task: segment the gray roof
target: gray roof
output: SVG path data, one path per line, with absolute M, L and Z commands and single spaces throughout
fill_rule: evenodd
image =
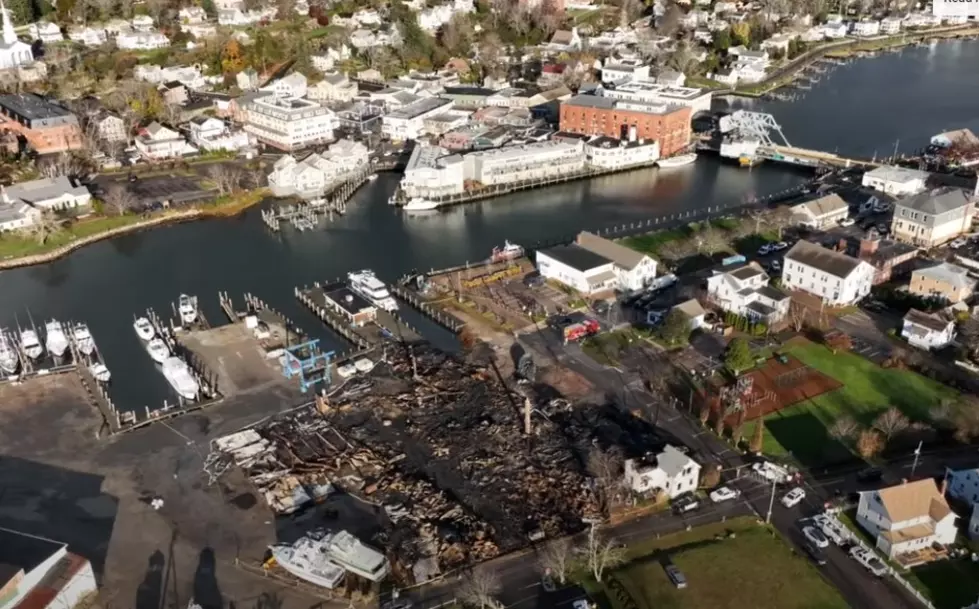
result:
M 727 271 L 728 274 L 740 281 L 744 281 L 752 278 L 756 276 L 765 274 L 762 268 L 756 262 L 751 262 L 740 267 L 730 271 Z
M 691 464 L 692 460 L 689 456 L 681 452 L 676 448 L 671 445 L 666 445 L 661 453 L 657 454 L 657 466 L 667 474 L 671 478 L 680 474 L 684 468 Z
M 705 315 L 707 313 L 697 299 L 690 299 L 674 306 L 673 308 L 680 311 L 692 319 Z
M 561 245 L 543 250 L 539 250 L 539 252 L 568 266 L 581 272 L 585 272 L 604 265 L 611 263 L 612 261 L 600 255 L 575 244 L 569 245 Z
M 7 529 L 0 528 L 0 563 L 21 568 L 28 574 L 57 552 L 66 546 L 63 543 Z M 0 584 L 8 583 L 0 580 Z
M 975 285 L 975 281 L 968 277 L 968 269 L 951 263 L 943 262 L 943 263 L 930 267 L 921 268 L 914 271 L 912 275 L 918 275 L 949 284 L 959 289 L 967 287 L 970 288 Z
M 33 124 L 34 121 L 54 121 L 47 124 L 53 125 L 58 124 L 77 124 L 77 119 L 69 110 L 36 94 L 22 94 L 12 95 L 0 95 L 0 106 L 11 114 L 22 118 Z
M 946 330 L 950 322 L 935 315 L 931 314 L 915 309 L 910 309 L 904 318 L 905 321 L 928 329 L 933 331 L 940 332 Z
M 806 241 L 800 240 L 786 254 L 785 259 L 797 262 L 817 269 L 842 279 L 847 277 L 861 264 L 860 260 L 839 252 L 824 248 L 817 244 Z
M 84 186 L 74 186 L 68 178 L 64 176 L 53 178 L 45 178 L 11 185 L 5 189 L 6 195 L 13 201 L 21 200 L 28 203 L 52 199 L 67 193 L 77 197 L 88 195 L 89 191 Z
M 19 203 L 5 204 L 0 201 L 0 223 L 4 223 L 17 220 L 20 220 L 26 217 L 28 212 L 31 208 L 27 204 Z
M 647 257 L 642 253 L 591 233 L 583 231 L 577 235 L 576 242 L 579 246 L 610 260 L 620 267 L 631 270 L 641 263 Z
M 806 208 L 815 218 L 819 218 L 848 209 L 848 204 L 837 194 L 833 193 L 798 205 L 797 207 Z
M 884 165 L 874 169 L 866 173 L 867 176 L 892 182 L 905 183 L 920 179 L 927 180 L 930 174 L 927 172 L 908 168 Z
M 970 204 L 969 195 L 962 189 L 944 187 L 922 193 L 897 201 L 896 206 L 905 208 L 933 215 L 939 215 L 959 209 Z
M 788 294 L 772 286 L 765 285 L 757 289 L 757 293 L 774 301 L 781 301 L 790 298 Z

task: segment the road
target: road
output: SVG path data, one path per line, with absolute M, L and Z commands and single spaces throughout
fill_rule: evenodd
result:
M 574 345 L 565 346 L 547 330 L 520 336 L 520 343 L 542 361 L 557 361 L 581 374 L 606 396 L 614 396 L 625 409 L 642 408 L 663 431 L 691 449 L 702 464 L 722 464 L 726 483 L 741 490 L 741 497 L 728 503 L 703 507 L 701 511 L 686 517 L 662 512 L 605 529 L 607 535 L 622 542 L 681 531 L 687 528 L 752 514 L 764 519 L 772 504 L 771 524 L 803 555 L 800 521 L 823 510 L 827 502 L 867 488 L 858 483 L 855 474 L 865 466 L 857 463 L 814 472 L 802 472 L 806 499 L 799 505 L 789 510 L 778 501 L 787 489 L 773 490 L 770 484 L 749 474 L 744 458 L 711 432 L 707 431 L 676 401 L 657 407 L 658 401 L 645 390 L 637 373 L 604 366 L 593 361 Z M 837 547 L 826 550 L 827 564 L 819 568 L 823 576 L 836 587 L 852 607 L 872 609 L 920 609 L 921 604 L 892 578 L 876 578 Z M 504 557 L 481 566 L 498 574 L 504 586 L 499 600 L 509 609 L 566 609 L 586 594 L 580 588 L 570 587 L 547 593 L 541 586 L 536 547 L 527 551 Z M 974 465 L 977 453 L 974 447 L 955 447 L 921 455 L 915 467 L 913 455 L 893 460 L 885 469 L 885 483 L 896 483 L 905 478 L 917 477 L 942 475 L 946 466 Z M 441 582 L 416 587 L 406 593 L 423 609 L 432 609 L 452 602 L 459 578 L 449 577 Z M 650 369 L 666 365 L 661 354 L 644 350 L 641 355 L 631 354 L 630 366 Z

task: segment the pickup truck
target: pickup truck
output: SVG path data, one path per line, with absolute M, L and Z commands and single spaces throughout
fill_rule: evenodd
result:
M 870 551 L 859 546 L 855 546 L 850 549 L 849 554 L 872 573 L 876 576 L 881 577 L 887 573 L 887 568 L 885 564 Z
M 826 513 L 815 515 L 812 520 L 815 525 L 819 528 L 828 539 L 838 546 L 841 546 L 850 540 L 851 536 L 850 532 L 837 519 Z

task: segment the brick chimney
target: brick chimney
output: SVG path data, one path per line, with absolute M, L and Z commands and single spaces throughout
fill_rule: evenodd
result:
M 847 240 L 844 238 L 840 238 L 834 249 L 838 252 L 844 253 L 848 250 L 847 244 Z
M 860 241 L 859 244 L 858 258 L 863 258 L 868 257 L 876 253 L 879 247 L 880 240 L 875 230 L 864 236 Z

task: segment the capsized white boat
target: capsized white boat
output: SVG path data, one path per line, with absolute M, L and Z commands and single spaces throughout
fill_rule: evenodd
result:
M 270 547 L 271 553 L 277 564 L 290 573 L 303 580 L 328 589 L 334 589 L 343 579 L 346 571 L 330 559 L 328 552 L 329 538 L 311 534 L 301 538 L 292 544 L 277 544 Z
M 56 320 L 52 320 L 46 323 L 45 328 L 46 338 L 45 345 L 49 353 L 56 357 L 62 357 L 69 346 L 69 343 L 64 331 L 62 324 Z
M 94 378 L 101 383 L 109 382 L 111 378 L 111 374 L 108 368 L 103 363 L 96 363 L 91 365 L 89 369 Z
M 170 350 L 165 341 L 160 336 L 152 339 L 146 344 L 146 348 L 149 354 L 154 361 L 161 364 L 170 356 Z
M 44 349 L 39 339 L 36 331 L 32 329 L 21 330 L 20 337 L 22 348 L 26 355 L 32 359 L 37 359 L 43 354 Z
M 391 296 L 384 283 L 379 280 L 371 270 L 360 271 L 348 273 L 348 278 L 351 289 L 376 306 L 386 311 L 394 311 L 398 309 L 398 305 L 395 299 Z
M 82 323 L 76 325 L 73 329 L 73 337 L 78 350 L 85 355 L 91 355 L 95 350 L 95 344 L 94 339 L 89 330 L 86 324 Z
M 5 330 L 0 330 L 0 371 L 7 375 L 11 375 L 16 373 L 19 363 L 19 358 L 16 350 L 9 338 Z
M 686 154 L 663 158 L 657 161 L 657 166 L 664 169 L 680 167 L 692 164 L 697 160 L 697 153 L 689 153 Z
M 403 208 L 406 211 L 429 211 L 437 209 L 440 203 L 423 198 L 417 197 L 410 200 Z
M 165 377 L 177 393 L 183 398 L 187 400 L 195 400 L 198 396 L 200 387 L 188 365 L 180 358 L 171 356 L 165 359 L 162 364 L 162 370 Z
M 139 338 L 145 341 L 149 341 L 154 338 L 155 332 L 154 327 L 148 319 L 144 317 L 139 317 L 134 322 L 133 326 Z
M 178 311 L 182 324 L 188 325 L 196 322 L 198 315 L 197 301 L 196 297 L 192 297 L 182 293 L 179 298 Z

